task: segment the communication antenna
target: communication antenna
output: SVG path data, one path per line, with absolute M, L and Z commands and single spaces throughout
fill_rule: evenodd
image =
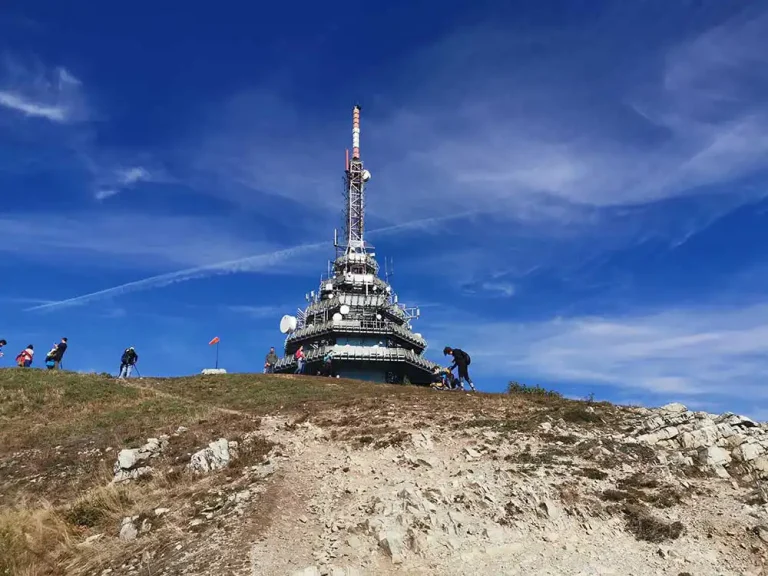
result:
M 296 317 L 289 315 L 284 315 L 280 322 L 280 330 L 282 334 L 287 334 L 291 333 L 295 331 L 297 326 L 297 321 Z
M 388 258 L 385 257 L 384 261 L 385 271 L 385 281 L 390 284 L 390 278 L 394 276 L 394 269 L 392 257 Z

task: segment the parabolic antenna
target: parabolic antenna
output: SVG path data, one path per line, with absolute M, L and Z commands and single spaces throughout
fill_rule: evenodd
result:
M 340 309 L 340 313 L 343 315 L 345 315 L 349 313 L 350 309 L 348 305 L 344 304 L 345 305 L 342 305 Z
M 376 314 L 376 318 L 377 320 L 381 320 L 382 319 L 382 315 L 380 314 Z
M 297 319 L 290 315 L 284 315 L 280 322 L 280 329 L 281 333 L 286 334 L 295 331 L 297 324 Z
M 362 174 L 363 181 L 365 182 L 369 181 L 371 177 L 371 173 L 367 170 L 364 170 Z
M 414 333 L 414 336 L 420 339 L 422 339 L 423 338 L 421 333 Z
M 332 318 L 333 321 L 336 322 L 340 322 L 342 319 L 342 315 L 338 313 L 335 313 Z

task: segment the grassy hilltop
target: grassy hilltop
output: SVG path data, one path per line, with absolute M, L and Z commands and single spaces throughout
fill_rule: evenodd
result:
M 474 574 L 479 566 L 491 574 L 516 561 L 522 551 L 544 567 L 611 564 L 602 549 L 633 558 L 639 575 L 683 572 L 662 570 L 658 564 L 671 558 L 657 543 L 674 542 L 695 573 L 707 575 L 707 557 L 693 553 L 713 518 L 701 518 L 702 503 L 720 508 L 716 517 L 746 525 L 757 504 L 733 504 L 747 489 L 675 468 L 664 476 L 658 465 L 666 461 L 652 448 L 629 440 L 646 411 L 587 401 L 572 401 L 541 389 L 511 384 L 508 395 L 443 393 L 424 388 L 305 376 L 236 374 L 122 381 L 107 376 L 19 369 L 0 369 L 0 576 L 107 574 L 288 574 L 314 563 L 335 574 L 328 566 L 344 561 L 360 574 L 407 574 L 420 565 L 424 574 Z M 163 438 L 163 449 L 148 460 L 152 472 L 127 482 L 113 483 L 118 452 L 143 446 L 149 438 Z M 761 541 L 768 533 L 758 526 L 746 532 L 719 526 L 733 565 L 748 566 L 751 557 L 766 559 Z M 236 457 L 224 468 L 200 474 L 191 469 L 192 455 L 221 438 L 236 444 Z M 404 497 L 408 534 L 397 534 L 395 521 Z M 575 545 L 552 546 L 555 538 L 576 538 Z M 689 508 L 687 498 L 700 498 Z M 127 522 L 134 533 L 123 534 Z

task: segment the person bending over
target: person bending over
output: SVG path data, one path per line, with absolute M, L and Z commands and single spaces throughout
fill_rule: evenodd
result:
M 472 391 L 476 391 L 475 387 L 468 373 L 468 367 L 471 362 L 469 354 L 458 348 L 445 347 L 443 351 L 444 355 L 451 355 L 453 358 L 453 363 L 449 369 L 451 371 L 456 367 L 458 371 L 458 382 L 460 389 L 464 390 L 464 380 L 468 383 Z

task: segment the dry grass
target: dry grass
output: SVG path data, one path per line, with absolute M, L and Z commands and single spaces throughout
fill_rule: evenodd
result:
M 215 499 L 222 502 L 249 474 L 248 467 L 261 461 L 274 445 L 251 433 L 259 427 L 262 414 L 293 415 L 292 428 L 309 421 L 330 429 L 333 437 L 376 448 L 401 445 L 409 440 L 410 433 L 392 426 L 392 416 L 446 426 L 448 433 L 459 428 L 488 428 L 506 434 L 537 431 L 542 422 L 564 421 L 587 428 L 616 426 L 621 413 L 610 405 L 578 402 L 561 398 L 556 394 L 518 391 L 507 395 L 438 394 L 426 388 L 374 384 L 347 380 L 296 376 L 243 374 L 167 379 L 144 379 L 125 383 L 103 376 L 34 370 L 0 369 L 0 576 L 93 573 L 147 550 L 162 557 L 185 525 Z M 140 446 L 147 438 L 164 434 L 173 435 L 164 454 L 151 462 L 156 471 L 152 477 L 126 486 L 107 485 L 117 449 Z M 218 437 L 240 441 L 239 457 L 229 469 L 200 478 L 184 471 L 190 455 Z M 167 526 L 152 517 L 153 531 L 132 544 L 117 540 L 121 518 L 128 516 L 148 517 L 159 506 L 172 508 Z M 568 452 L 554 444 L 540 453 L 522 452 L 520 463 L 560 465 Z M 262 525 L 269 522 L 268 497 L 252 512 Z M 82 546 L 85 537 L 104 533 L 96 546 Z M 520 512 L 511 507 L 505 511 L 506 522 Z M 556 441 L 574 445 L 575 437 L 558 437 Z M 179 425 L 189 429 L 173 436 Z
M 656 518 L 645 506 L 636 504 L 626 504 L 623 508 L 626 520 L 626 529 L 633 534 L 636 539 L 653 543 L 658 543 L 679 538 L 684 533 L 684 526 L 680 521 L 669 522 Z

